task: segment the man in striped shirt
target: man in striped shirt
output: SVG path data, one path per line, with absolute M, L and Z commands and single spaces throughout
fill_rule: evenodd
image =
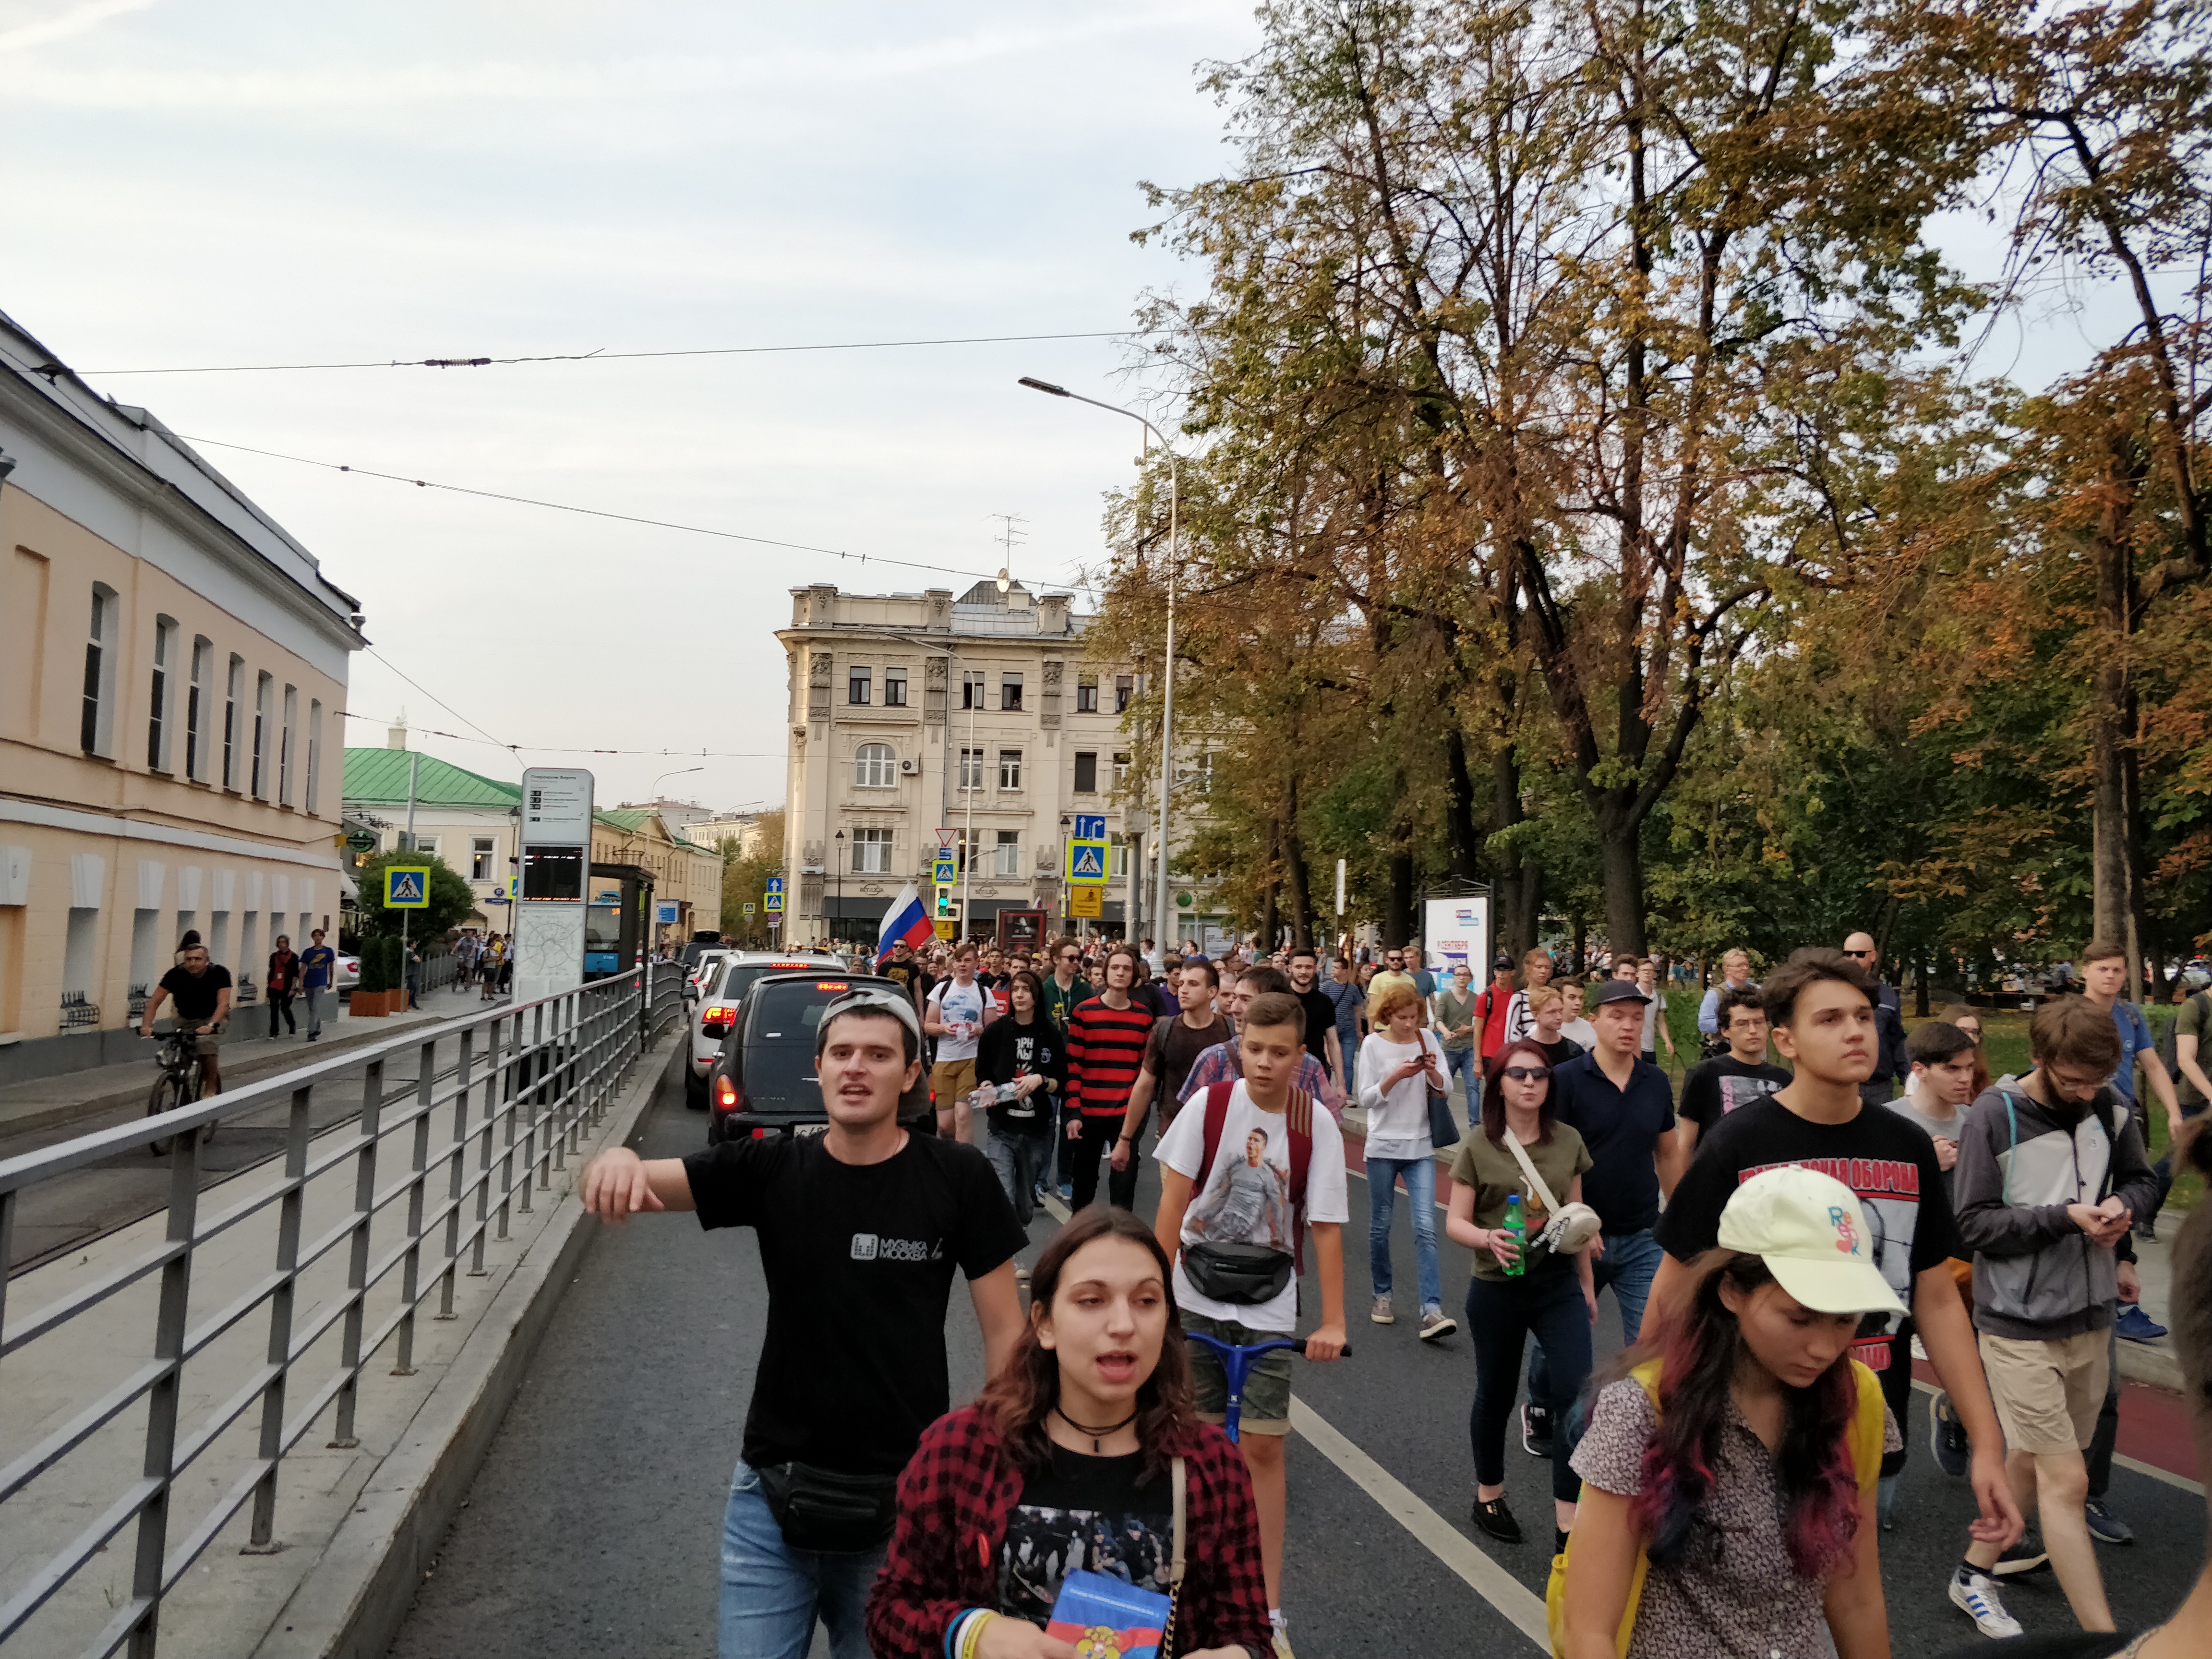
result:
M 1139 1075 L 1153 1018 L 1151 1011 L 1132 1001 L 1138 957 L 1135 949 L 1124 942 L 1109 951 L 1103 971 L 1104 992 L 1077 1006 L 1070 1016 L 1066 1039 L 1069 1114 L 1066 1133 L 1073 1168 L 1073 1209 L 1079 1212 L 1095 1200 L 1100 1155 L 1117 1139 L 1130 1093 Z M 1109 1180 L 1109 1203 L 1122 1208 L 1133 1208 L 1135 1170 L 1115 1172 Z

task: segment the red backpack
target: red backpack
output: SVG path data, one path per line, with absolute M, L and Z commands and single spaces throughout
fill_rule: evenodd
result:
M 1313 1098 L 1310 1092 L 1293 1088 L 1290 1093 L 1285 1113 L 1289 1133 L 1290 1191 L 1293 1212 L 1295 1273 L 1303 1275 L 1303 1246 L 1305 1231 L 1304 1197 L 1312 1150 Z M 1211 1084 L 1205 1096 L 1202 1158 L 1197 1183 L 1201 1188 L 1211 1176 L 1226 1118 L 1226 1111 L 1237 1080 L 1232 1079 Z

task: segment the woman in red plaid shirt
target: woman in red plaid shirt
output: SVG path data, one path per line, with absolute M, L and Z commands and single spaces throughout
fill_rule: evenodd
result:
M 1083 1212 L 1058 1234 L 1033 1270 L 1030 1324 L 976 1403 L 950 1413 L 928 1428 L 899 1483 L 896 1528 L 867 1607 L 866 1632 L 878 1659 L 1074 1659 L 1077 1649 L 1043 1631 L 1066 1576 L 1082 1569 L 1168 1597 L 1173 1556 L 1173 1459 L 1183 1460 L 1185 1571 L 1173 1614 L 1176 1659 L 1265 1659 L 1272 1651 L 1253 1493 L 1243 1460 L 1224 1431 L 1196 1418 L 1185 1350 L 1170 1289 L 1170 1267 L 1149 1229 L 1129 1212 L 1109 1207 Z

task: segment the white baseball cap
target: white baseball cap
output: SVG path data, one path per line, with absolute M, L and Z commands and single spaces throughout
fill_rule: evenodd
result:
M 1849 1188 L 1831 1176 L 1796 1165 L 1764 1170 L 1741 1184 L 1721 1213 L 1717 1237 L 1721 1247 L 1760 1256 L 1783 1289 L 1807 1308 L 1829 1314 L 1908 1311 L 1872 1260 L 1869 1231 L 1859 1200 Z

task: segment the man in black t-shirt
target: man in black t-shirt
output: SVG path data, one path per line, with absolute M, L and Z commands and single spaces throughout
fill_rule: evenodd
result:
M 1726 1116 L 1705 1136 L 1655 1230 L 1663 1253 L 1643 1334 L 1649 1340 L 1680 1292 L 1689 1262 L 1717 1245 L 1720 1212 L 1741 1181 L 1767 1168 L 1801 1164 L 1835 1176 L 1858 1196 L 1878 1268 L 1911 1309 L 1911 1321 L 1974 1448 L 1971 1473 L 1980 1514 L 1969 1528 L 1972 1539 L 2008 1547 L 2019 1538 L 2022 1518 L 2005 1472 L 2004 1445 L 1968 1315 L 1948 1264 L 1962 1248 L 1930 1137 L 1892 1110 L 1863 1104 L 1859 1087 L 1875 1071 L 1881 1036 L 1874 982 L 1852 960 L 1832 950 L 1808 948 L 1765 981 L 1762 994 L 1776 1048 L 1795 1069 L 1787 1086 Z M 1899 1316 L 1876 1314 L 1863 1324 L 1852 1356 L 1876 1372 L 1900 1426 L 1907 1419 L 1911 1378 L 1907 1328 Z M 1986 1577 L 1965 1583 L 1954 1573 L 1950 1599 L 1981 1622 L 1971 1601 L 1993 1606 L 1995 1590 Z M 1893 1476 L 1903 1455 L 1885 1458 L 1884 1472 Z
M 1199 1056 L 1215 1045 L 1229 1042 L 1233 1034 L 1228 1021 L 1214 1010 L 1219 983 L 1218 969 L 1212 963 L 1200 959 L 1176 970 L 1176 990 L 1181 1012 L 1156 1022 L 1146 1042 L 1138 1078 L 1132 1089 L 1110 1164 L 1115 1175 L 1126 1178 L 1128 1191 L 1133 1195 L 1138 1141 L 1151 1109 L 1157 1103 L 1161 1116 L 1160 1133 L 1164 1134 L 1178 1110 L 1182 1088 Z
M 202 1070 L 202 1097 L 220 1093 L 219 1048 L 233 997 L 233 979 L 228 968 L 210 963 L 209 951 L 194 936 L 180 952 L 179 963 L 165 974 L 143 1010 L 140 1035 L 150 1039 L 155 1018 L 165 1000 L 173 1000 L 178 1026 L 191 1032 Z
M 1693 1153 L 1699 1137 L 1732 1112 L 1786 1085 L 1792 1079 L 1790 1071 L 1765 1062 L 1768 1030 L 1762 992 L 1756 985 L 1723 986 L 1719 994 L 1717 1013 L 1720 1032 L 1730 1044 L 1727 1052 L 1693 1066 L 1686 1076 L 1678 1113 L 1685 1156 Z
M 1293 994 L 1297 997 L 1304 1017 L 1304 1046 L 1324 1066 L 1340 1107 L 1344 1099 L 1346 1084 L 1346 1063 L 1336 1030 L 1337 1006 L 1320 988 L 1318 954 L 1311 945 L 1293 946 L 1287 964 Z
M 921 1079 L 920 1020 L 896 992 L 859 989 L 827 1004 L 817 1035 L 817 1066 L 830 1127 L 823 1135 L 725 1142 L 681 1159 L 642 1160 L 628 1147 L 608 1148 L 586 1166 L 582 1190 L 586 1212 L 617 1224 L 642 1211 L 696 1210 L 702 1227 L 753 1226 L 769 1292 L 768 1322 L 721 1538 L 721 1651 L 804 1655 L 818 1615 L 836 1659 L 868 1659 L 864 1608 L 892 1528 L 894 1484 L 928 1425 L 950 1407 L 945 1326 L 954 1269 L 967 1276 L 990 1373 L 1011 1352 L 1023 1326 L 1013 1257 L 1027 1239 L 983 1154 L 973 1147 L 901 1127 L 899 1103 Z M 872 1548 L 831 1552 L 810 1542 L 804 1504 L 781 1501 L 819 1481 L 819 1471 L 861 1482 L 860 1498 L 875 1505 L 881 1531 Z

